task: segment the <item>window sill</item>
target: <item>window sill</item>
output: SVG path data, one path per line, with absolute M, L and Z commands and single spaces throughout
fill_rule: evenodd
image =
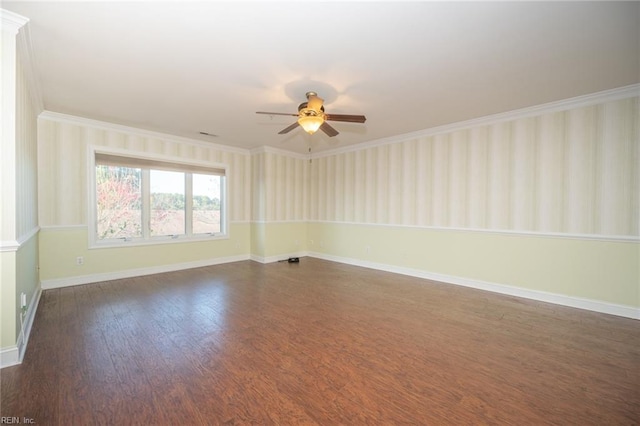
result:
M 176 238 L 170 237 L 157 237 L 144 240 L 142 239 L 132 239 L 127 241 L 120 239 L 107 241 L 103 240 L 98 242 L 90 240 L 88 249 L 126 248 L 129 247 L 152 246 L 175 244 L 195 243 L 212 241 L 225 240 L 229 239 L 228 233 L 224 234 L 220 233 L 215 235 L 189 236 L 191 237 L 181 236 Z

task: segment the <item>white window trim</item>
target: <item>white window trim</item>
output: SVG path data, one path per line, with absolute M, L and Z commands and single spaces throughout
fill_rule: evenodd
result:
M 88 249 L 116 248 L 197 242 L 229 239 L 228 209 L 229 204 L 227 187 L 229 172 L 229 165 L 221 163 L 205 162 L 172 157 L 149 153 L 101 146 L 89 146 L 87 150 L 87 199 Z M 224 170 L 224 176 L 220 190 L 220 196 L 222 203 L 220 212 L 221 232 L 213 234 L 181 235 L 177 237 L 173 236 L 159 236 L 151 237 L 144 234 L 142 238 L 128 239 L 130 240 L 120 239 L 97 240 L 97 230 L 96 181 L 95 161 L 96 153 L 116 155 L 127 157 L 204 167 L 220 169 Z

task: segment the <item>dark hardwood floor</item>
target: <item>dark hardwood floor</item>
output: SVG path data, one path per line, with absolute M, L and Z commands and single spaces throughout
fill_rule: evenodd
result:
M 387 424 L 640 425 L 640 322 L 633 320 L 511 297 L 304 257 L 299 264 L 278 263 L 266 265 L 248 261 L 177 272 L 45 291 L 41 298 L 24 363 L 1 370 L 1 415 L 31 418 L 38 424 L 64 425 L 195 424 Z

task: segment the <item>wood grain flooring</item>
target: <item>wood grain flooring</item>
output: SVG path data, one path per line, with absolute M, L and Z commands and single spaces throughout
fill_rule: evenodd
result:
M 304 257 L 299 264 L 240 262 L 177 272 L 43 291 L 23 364 L 1 369 L 1 416 L 27 417 L 42 425 L 296 424 L 349 425 L 379 424 L 640 425 L 640 321 L 564 307 Z

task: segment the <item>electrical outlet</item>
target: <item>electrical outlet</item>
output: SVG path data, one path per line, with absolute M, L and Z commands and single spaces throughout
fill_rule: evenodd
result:
M 78 256 L 76 259 L 76 264 L 77 266 L 81 266 L 84 265 L 84 257 L 82 256 Z
M 27 300 L 26 293 L 22 292 L 20 296 L 20 300 L 21 306 L 20 304 L 21 309 L 25 309 L 27 306 Z
M 365 245 L 365 251 L 368 255 L 370 252 L 371 248 L 368 244 L 366 247 Z

